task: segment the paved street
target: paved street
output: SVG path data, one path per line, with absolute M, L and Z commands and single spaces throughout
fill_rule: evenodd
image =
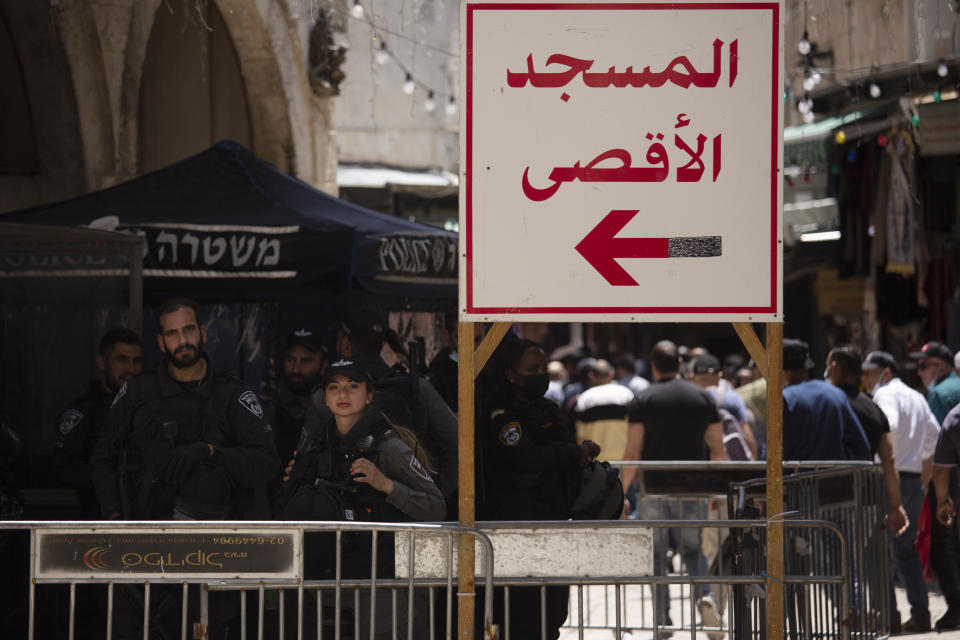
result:
M 590 624 L 614 627 L 614 596 L 612 588 L 593 587 L 584 590 L 584 605 L 585 616 Z M 628 605 L 625 625 L 651 626 L 653 618 L 649 589 L 629 586 L 626 590 Z M 671 610 L 674 621 L 688 627 L 689 611 L 681 612 L 681 602 L 690 602 L 684 599 L 679 587 L 672 589 L 673 603 Z M 934 585 L 929 585 L 930 611 L 934 621 L 945 613 L 947 606 L 942 596 Z M 946 640 L 960 637 L 960 630 L 941 634 L 932 631 L 928 633 L 900 636 L 920 640 Z M 897 587 L 896 592 L 899 609 L 905 621 L 909 616 L 909 607 L 904 589 Z M 597 640 L 612 638 L 612 631 L 595 629 L 585 631 L 584 638 Z M 571 592 L 571 611 L 568 623 L 577 621 L 577 593 L 574 588 Z M 579 637 L 576 627 L 561 629 L 561 640 L 572 640 Z M 646 640 L 653 637 L 652 631 L 636 631 L 629 635 L 630 640 Z M 721 640 L 720 636 L 710 639 L 706 633 L 696 633 L 695 640 Z M 676 638 L 689 638 L 689 631 L 675 634 Z

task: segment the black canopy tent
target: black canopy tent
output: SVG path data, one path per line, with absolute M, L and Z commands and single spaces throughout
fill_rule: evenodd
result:
M 279 293 L 314 288 L 354 288 L 389 297 L 406 308 L 433 307 L 436 300 L 454 300 L 457 294 L 456 267 L 457 234 L 370 210 L 339 200 L 277 170 L 237 143 L 226 140 L 197 155 L 129 182 L 57 203 L 5 214 L 3 221 L 85 226 L 115 216 L 117 228 L 145 236 L 148 248 L 144 258 L 145 296 L 149 302 L 173 292 L 205 301 L 274 300 Z
M 456 302 L 457 234 L 372 211 L 334 198 L 260 161 L 241 145 L 227 141 L 176 164 L 122 184 L 65 201 L 0 215 L 1 222 L 117 229 L 142 239 L 143 301 L 149 306 L 169 296 L 189 296 L 201 303 L 201 319 L 211 335 L 207 348 L 216 362 L 233 365 L 248 385 L 257 390 L 272 371 L 268 360 L 277 353 L 278 342 L 288 331 L 303 326 L 326 329 L 339 319 L 344 307 L 364 304 L 382 310 L 439 310 Z M 68 361 L 86 363 L 81 370 L 57 371 L 56 377 L 66 379 L 56 396 L 44 399 L 54 412 L 81 393 L 93 368 L 97 340 L 86 333 L 66 339 L 74 330 L 64 323 L 55 326 L 64 344 L 77 351 Z M 158 358 L 154 316 L 143 314 L 145 366 L 151 366 Z M 46 434 L 30 448 L 41 455 L 53 439 L 54 423 L 45 411 L 40 424 L 23 426 Z M 100 313 L 101 331 L 118 322 L 135 326 L 114 313 Z M 13 313 L 5 330 L 14 334 L 32 329 L 17 324 Z M 4 352 L 4 360 L 30 360 L 36 354 Z M 59 364 L 49 353 L 41 370 L 50 370 Z M 94 274 L 78 275 L 77 282 Z

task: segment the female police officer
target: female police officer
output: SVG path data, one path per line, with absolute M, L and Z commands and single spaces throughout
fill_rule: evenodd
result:
M 543 397 L 548 385 L 545 355 L 538 343 L 528 340 L 515 340 L 503 344 L 498 351 L 490 381 L 493 388 L 486 404 L 488 420 L 482 436 L 484 443 L 484 519 L 509 521 L 568 520 L 574 496 L 576 469 L 599 454 L 600 448 L 590 440 L 577 445 L 573 432 L 565 427 L 559 410 Z M 540 589 L 535 587 L 515 587 L 510 590 L 510 636 L 515 639 L 540 638 Z M 546 638 L 558 638 L 560 626 L 567 617 L 568 587 L 546 587 Z M 499 588 L 496 595 L 495 618 L 503 616 L 503 593 Z
M 442 520 L 445 512 L 445 500 L 430 475 L 430 465 L 424 450 L 411 432 L 390 423 L 382 413 L 372 405 L 373 383 L 368 373 L 351 360 L 340 360 L 326 368 L 321 391 L 326 410 L 310 419 L 293 460 L 288 464 L 286 480 L 293 494 L 280 514 L 284 520 L 353 520 L 377 522 Z M 367 534 L 344 534 L 341 553 L 343 578 L 369 578 L 371 574 L 371 536 Z M 307 572 L 330 578 L 335 565 L 335 545 L 321 539 L 311 546 L 308 533 Z M 392 535 L 381 533 L 378 538 L 376 575 L 381 578 L 393 578 Z M 391 594 L 377 590 L 376 632 L 378 636 L 390 632 Z M 361 623 L 366 624 L 370 593 L 363 593 Z

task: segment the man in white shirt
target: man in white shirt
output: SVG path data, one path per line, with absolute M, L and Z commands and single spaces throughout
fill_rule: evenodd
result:
M 897 375 L 897 365 L 892 355 L 882 350 L 869 353 L 863 363 L 863 385 L 887 417 L 893 442 L 895 465 L 899 473 L 902 503 L 911 524 L 902 535 L 893 537 L 890 543 L 894 570 L 900 574 L 911 608 L 911 618 L 901 626 L 904 632 L 929 632 L 931 625 L 927 592 L 919 556 L 914 547 L 917 536 L 917 527 L 924 498 L 924 489 L 932 478 L 933 456 L 939 434 L 939 425 L 923 395 L 904 384 Z M 896 627 L 896 606 L 891 587 L 892 627 Z

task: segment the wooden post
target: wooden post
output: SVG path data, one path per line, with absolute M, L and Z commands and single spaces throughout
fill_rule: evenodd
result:
M 459 364 L 458 368 L 459 476 L 459 523 L 463 526 L 473 527 L 475 523 L 475 403 L 475 380 L 511 326 L 510 322 L 495 322 L 474 353 L 475 335 L 474 323 L 461 321 L 458 330 L 458 342 Z M 459 544 L 458 605 L 458 640 L 473 640 L 475 625 L 475 541 L 472 536 L 462 535 Z
M 782 380 L 782 359 L 783 325 L 779 323 L 766 323 L 766 339 L 767 393 L 766 517 L 768 521 L 766 559 L 766 618 L 767 640 L 782 640 L 784 632 L 784 597 L 783 580 L 784 574 L 783 551 L 783 472 L 782 421 L 783 417 Z
M 474 415 L 474 323 L 461 321 L 458 328 L 458 341 L 459 365 L 458 369 L 459 475 L 458 481 L 459 501 L 459 522 L 461 526 L 473 527 L 475 523 Z M 475 610 L 475 544 L 473 536 L 463 535 L 459 539 L 458 606 L 458 639 L 463 640 L 472 640 L 474 634 Z

